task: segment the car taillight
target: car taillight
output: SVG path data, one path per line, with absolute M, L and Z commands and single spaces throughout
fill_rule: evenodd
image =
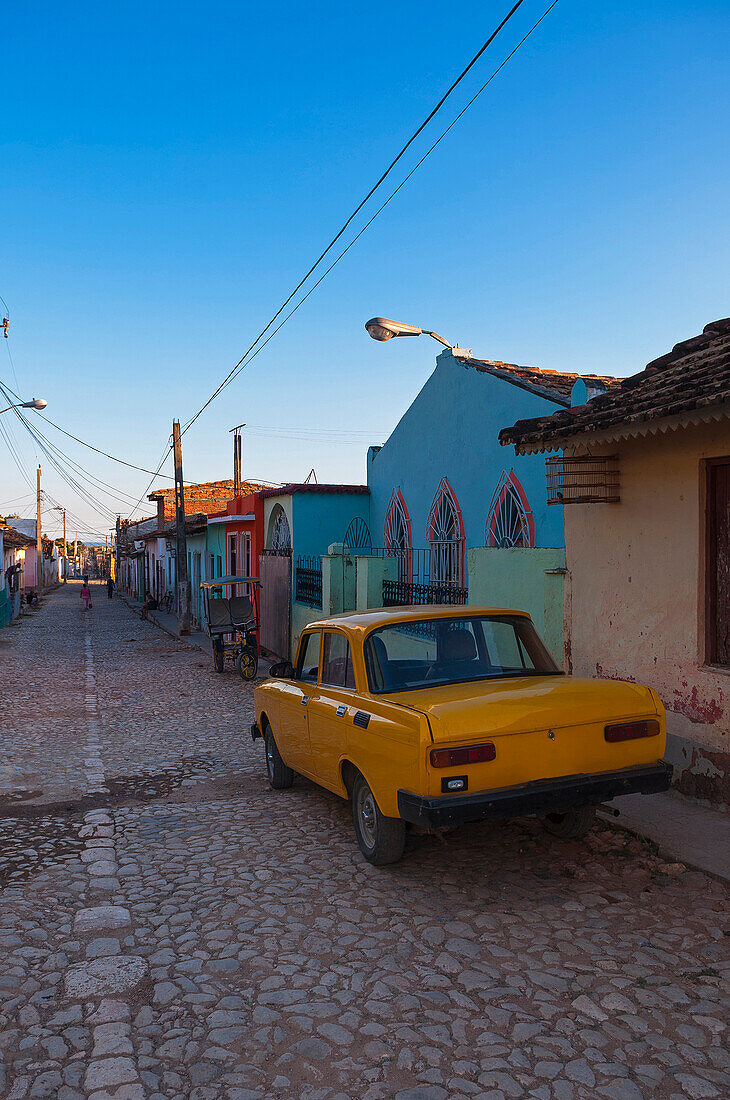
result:
M 483 744 L 456 748 L 446 748 L 432 749 L 430 753 L 430 760 L 433 767 L 438 768 L 444 768 L 494 760 L 496 756 L 496 747 L 492 742 Z
M 604 735 L 607 742 L 618 742 L 654 736 L 660 733 L 660 726 L 658 721 L 652 719 L 638 722 L 610 725 L 605 727 Z

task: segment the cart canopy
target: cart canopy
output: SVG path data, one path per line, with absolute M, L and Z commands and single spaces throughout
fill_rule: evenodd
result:
M 203 581 L 200 585 L 201 589 L 210 589 L 243 583 L 260 584 L 259 577 L 226 575 L 207 581 Z

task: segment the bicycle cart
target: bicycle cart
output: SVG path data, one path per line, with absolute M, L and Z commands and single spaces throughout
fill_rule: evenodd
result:
M 200 586 L 203 592 L 205 608 L 206 630 L 212 641 L 212 655 L 216 672 L 224 673 L 226 661 L 234 662 L 242 679 L 249 681 L 255 679 L 258 663 L 259 596 L 260 581 L 258 577 L 238 576 L 225 576 L 202 582 Z M 235 595 L 224 596 L 222 591 L 241 584 L 248 584 L 250 595 L 241 596 Z

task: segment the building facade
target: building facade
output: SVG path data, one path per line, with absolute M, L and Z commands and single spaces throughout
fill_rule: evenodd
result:
M 515 418 L 546 415 L 568 406 L 574 385 L 605 390 L 615 380 L 455 356 L 447 349 L 437 357 L 435 369 L 386 442 L 368 452 L 367 479 L 371 494 L 370 533 L 375 553 L 396 554 L 399 563 L 397 577 L 385 582 L 385 603 L 451 602 L 513 607 L 529 610 L 558 658 L 562 660 L 562 581 L 564 536 L 562 509 L 548 507 L 545 498 L 545 461 L 538 456 L 508 456 L 498 442 L 501 427 Z
M 680 344 L 610 392 L 556 416 L 519 423 L 503 431 L 500 440 L 526 456 L 563 450 L 551 469 L 549 494 L 565 501 L 566 564 L 565 616 L 572 670 L 577 674 L 637 681 L 653 687 L 668 710 L 668 757 L 675 766 L 675 782 L 682 791 L 713 801 L 730 802 L 730 318 L 709 324 L 701 334 Z

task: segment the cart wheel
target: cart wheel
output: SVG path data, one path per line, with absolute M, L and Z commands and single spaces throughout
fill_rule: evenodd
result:
M 213 656 L 214 666 L 217 673 L 223 673 L 225 669 L 225 658 L 223 646 L 218 642 L 213 642 Z
M 252 648 L 246 646 L 242 651 L 238 660 L 238 670 L 242 680 L 251 681 L 256 677 L 258 662 L 257 655 Z

